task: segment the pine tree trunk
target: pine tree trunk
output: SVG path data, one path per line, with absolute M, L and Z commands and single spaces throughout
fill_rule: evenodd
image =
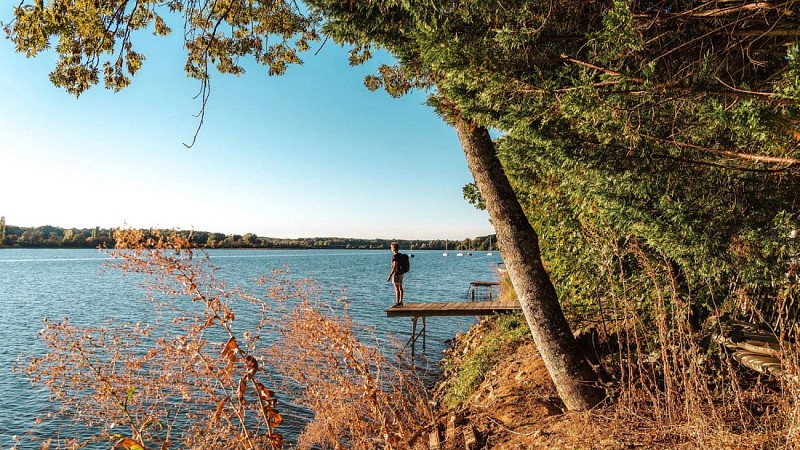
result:
M 593 407 L 604 398 L 604 393 L 596 384 L 597 376 L 582 354 L 566 320 L 560 305 L 553 285 L 542 263 L 537 235 L 527 218 L 513 190 L 497 155 L 493 142 L 486 129 L 475 125 L 459 117 L 453 121 L 470 169 L 485 203 L 496 232 L 498 246 L 537 347 L 562 400 L 569 410 L 583 410 Z

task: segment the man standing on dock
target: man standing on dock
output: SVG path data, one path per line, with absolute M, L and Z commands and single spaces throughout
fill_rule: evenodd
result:
M 387 278 L 387 282 L 391 280 L 393 282 L 396 296 L 396 301 L 394 306 L 402 306 L 404 293 L 403 284 L 404 273 L 408 271 L 409 265 L 408 256 L 403 254 L 399 253 L 399 245 L 395 242 L 391 242 L 390 247 L 393 254 L 392 261 L 391 271 Z

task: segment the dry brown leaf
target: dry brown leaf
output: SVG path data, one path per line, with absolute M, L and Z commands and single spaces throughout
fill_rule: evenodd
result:
M 145 450 L 143 446 L 135 440 L 128 438 L 124 438 L 116 443 L 115 448 L 122 448 L 128 450 Z
M 247 388 L 247 378 L 243 376 L 239 382 L 237 392 L 237 400 L 243 405 L 247 404 L 244 396 Z
M 269 409 L 267 412 L 267 415 L 270 427 L 274 428 L 279 426 L 281 425 L 283 421 L 282 417 L 277 411 L 273 409 Z
M 224 407 L 228 400 L 228 396 L 219 401 L 210 422 L 212 424 L 216 422 L 220 416 L 224 408 Z
M 236 361 L 236 357 L 240 350 L 237 342 L 235 338 L 231 337 L 227 342 L 223 348 L 221 352 L 221 356 L 228 359 L 228 361 L 232 363 Z

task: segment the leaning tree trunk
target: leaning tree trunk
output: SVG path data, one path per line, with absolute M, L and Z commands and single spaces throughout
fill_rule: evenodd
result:
M 496 232 L 498 246 L 537 347 L 561 398 L 569 410 L 583 410 L 593 407 L 604 398 L 603 391 L 596 385 L 597 376 L 582 354 L 566 320 L 560 305 L 553 285 L 542 263 L 537 235 L 527 218 L 512 188 L 498 157 L 492 140 L 486 128 L 478 126 L 459 117 L 453 121 L 468 164 L 488 211 Z

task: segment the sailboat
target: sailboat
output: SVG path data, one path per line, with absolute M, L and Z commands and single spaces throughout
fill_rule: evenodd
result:
M 489 248 L 487 253 L 486 256 L 492 256 L 493 254 L 491 250 L 492 248 L 491 237 L 489 237 Z
M 442 255 L 443 257 L 447 257 L 448 256 L 447 247 L 447 240 L 445 240 L 445 250 L 443 254 Z
M 456 256 L 460 257 L 464 255 L 463 254 L 460 250 L 456 255 Z M 461 244 L 459 244 L 459 247 L 461 247 Z

